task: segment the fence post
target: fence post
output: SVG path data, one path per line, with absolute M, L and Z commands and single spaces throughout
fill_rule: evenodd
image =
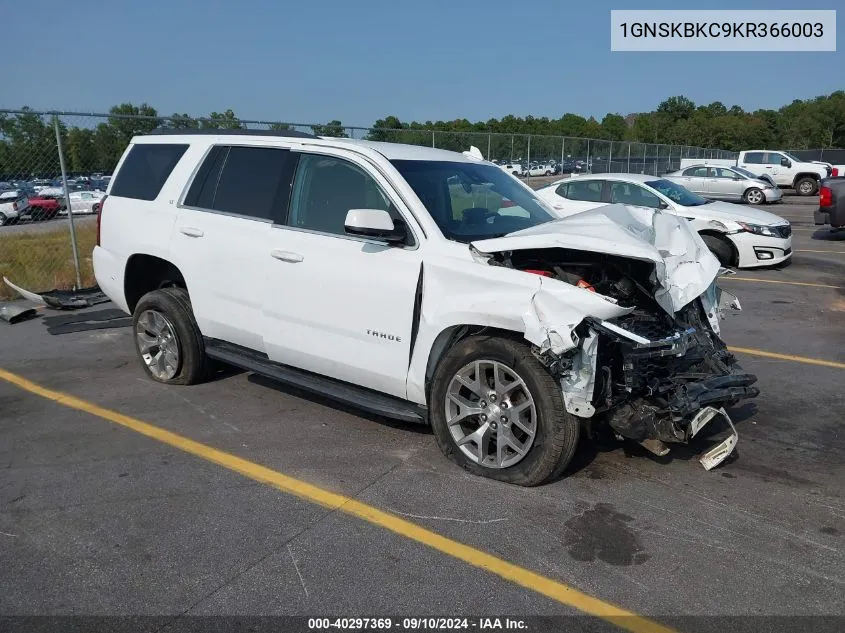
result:
M 531 160 L 530 162 L 531 154 L 531 136 L 529 133 L 527 140 L 527 153 L 528 173 L 527 178 L 529 182 L 531 177 L 530 173 L 531 167 Z
M 659 144 L 655 144 L 656 150 L 656 154 L 654 168 L 654 176 L 658 175 L 659 155 Z
M 69 191 L 66 167 L 61 138 L 58 115 L 54 115 L 53 120 L 63 184 L 69 224 L 71 243 L 75 272 L 76 285 L 75 290 L 81 288 L 81 280 L 79 259 L 71 202 L 69 196 Z
M 563 166 L 565 158 L 565 137 L 562 137 L 561 154 L 561 174 L 559 175 L 563 176 Z
M 432 137 L 432 148 L 435 148 L 435 132 L 433 129 L 431 133 Z
M 627 168 L 627 173 L 630 173 L 630 168 L 631 148 L 631 144 L 629 141 L 628 147 Z
M 491 149 L 492 133 L 488 133 L 488 141 L 487 156 L 486 158 L 489 162 L 491 159 Z
M 588 137 L 587 142 L 587 146 L 586 159 L 587 163 L 586 165 L 587 169 L 587 173 L 592 173 L 592 162 L 590 156 L 590 140 Z
M 648 144 L 644 144 L 643 159 L 642 169 L 641 173 L 645 174 L 646 167 L 647 161 L 647 148 Z
M 612 173 L 612 145 L 613 141 L 611 140 L 609 143 L 608 167 L 608 173 Z

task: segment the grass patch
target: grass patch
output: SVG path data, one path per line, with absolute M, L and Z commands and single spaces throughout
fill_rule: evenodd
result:
M 75 274 L 69 229 L 66 225 L 53 231 L 0 236 L 0 277 L 6 277 L 15 284 L 34 292 L 41 292 L 53 289 L 72 289 L 75 284 Z M 81 280 L 84 287 L 94 285 L 95 281 L 93 272 L 92 255 L 96 240 L 96 223 L 81 223 L 75 227 L 80 263 Z M 5 285 L 0 278 L 0 299 L 9 299 L 17 297 L 16 293 Z

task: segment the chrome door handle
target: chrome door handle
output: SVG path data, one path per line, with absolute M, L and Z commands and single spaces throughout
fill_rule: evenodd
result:
M 278 250 L 274 250 L 270 253 L 272 257 L 281 261 L 292 263 L 298 263 L 303 261 L 304 257 L 299 254 L 287 251 Z
M 185 226 L 179 228 L 180 232 L 186 236 L 195 237 L 203 237 L 204 234 L 202 230 L 192 227 L 183 227 Z

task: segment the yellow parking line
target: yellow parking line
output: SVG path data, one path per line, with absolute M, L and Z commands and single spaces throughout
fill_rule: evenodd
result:
M 728 275 L 719 278 L 719 281 L 740 281 L 764 283 L 789 285 L 815 287 L 837 289 L 841 289 L 841 286 L 814 283 L 766 279 L 750 278 Z
M 845 254 L 845 251 L 840 251 L 820 250 L 816 250 L 800 249 L 793 252 L 808 253 L 815 253 L 836 254 Z
M 845 363 L 838 362 L 786 354 L 775 353 L 762 350 L 748 348 L 736 347 L 731 347 L 727 348 L 733 352 L 744 354 L 794 362 L 841 369 L 845 369 Z
M 124 427 L 150 438 L 307 501 L 354 516 L 474 566 L 582 612 L 602 619 L 633 633 L 675 633 L 673 629 L 589 595 L 565 584 L 496 557 L 483 551 L 443 536 L 416 524 L 349 497 L 329 491 L 273 470 L 261 465 L 123 414 L 113 411 L 64 393 L 46 388 L 13 373 L 0 369 L 0 378 L 24 390 L 67 407 L 93 415 Z

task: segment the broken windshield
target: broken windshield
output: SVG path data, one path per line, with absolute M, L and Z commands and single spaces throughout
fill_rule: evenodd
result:
M 406 180 L 423 203 L 447 239 L 466 243 L 476 240 L 498 237 L 556 219 L 542 205 L 537 198 L 510 175 L 501 169 L 491 165 L 461 162 L 403 160 L 393 160 L 393 164 Z

